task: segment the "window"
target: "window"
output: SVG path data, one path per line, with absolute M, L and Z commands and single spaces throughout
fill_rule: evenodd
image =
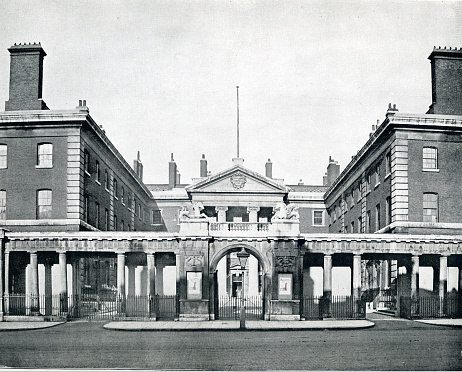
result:
M 97 161 L 95 162 L 96 170 L 96 180 L 99 184 L 101 180 L 100 181 L 101 175 L 101 171 L 99 161 Z
M 95 226 L 98 230 L 99 228 L 100 211 L 100 206 L 98 202 L 96 202 L 95 205 Z
M 152 224 L 162 224 L 162 217 L 161 210 L 152 210 Z
M 0 168 L 5 169 L 3 168 L 7 168 L 7 145 L 3 144 L 0 144 Z
M 115 198 L 118 198 L 118 184 L 116 179 L 114 177 L 113 182 L 113 190 Z
M 109 230 L 109 213 L 108 209 L 105 209 L 105 215 L 104 226 L 104 230 L 107 231 Z
M 88 150 L 85 149 L 84 152 L 84 171 L 88 174 L 90 175 L 90 155 L 88 151 Z
M 6 190 L 0 190 L 0 220 L 5 220 L 6 218 Z
M 50 143 L 41 143 L 43 144 L 38 144 L 37 151 L 37 167 L 47 168 L 51 168 L 52 166 L 53 145 Z
M 380 213 L 380 204 L 378 204 L 376 205 L 375 216 L 375 229 L 376 231 L 380 230 L 381 226 Z
M 142 219 L 141 205 L 142 204 L 138 203 L 138 215 L 139 219 Z
M 370 233 L 371 231 L 371 215 L 370 211 L 367 211 L 366 214 L 366 233 Z
M 361 201 L 361 185 L 359 184 L 357 188 L 357 203 L 360 203 Z
M 385 177 L 387 177 L 391 172 L 391 154 L 390 152 L 386 154 L 385 163 Z
M 113 222 L 114 230 L 116 230 L 117 232 L 118 228 L 118 219 L 117 215 L 114 215 L 113 220 Z
M 350 208 L 353 208 L 355 204 L 354 191 L 354 187 L 351 191 L 350 198 Z
M 87 222 L 88 222 L 88 210 L 89 200 L 88 196 L 85 196 L 84 199 L 84 221 Z
M 389 225 L 391 222 L 391 199 L 392 198 L 388 197 L 386 199 L 386 225 Z
M 368 174 L 366 177 L 366 193 L 369 193 L 371 190 L 371 174 Z
M 125 204 L 125 191 L 123 185 L 121 188 L 121 203 L 124 204 Z
M 128 203 L 128 207 L 130 210 L 132 202 L 131 196 L 131 193 L 129 190 L 128 195 L 128 201 L 127 205 Z
M 363 231 L 362 221 L 362 217 L 358 217 L 358 224 L 357 231 L 358 233 L 362 233 Z
M 423 222 L 438 222 L 438 194 L 434 193 L 424 193 L 423 196 Z
M 437 154 L 437 148 L 431 147 L 424 147 L 423 150 L 423 169 L 434 169 L 434 170 L 438 169 Z
M 121 231 L 125 231 L 125 224 L 123 219 L 121 222 Z
M 353 220 L 351 223 L 351 233 L 354 233 L 355 232 L 354 227 L 355 229 L 355 224 Z
M 323 221 L 323 211 L 313 211 L 313 225 L 322 226 L 324 224 Z
M 105 170 L 105 178 L 104 185 L 106 190 L 109 190 L 109 174 L 107 170 Z
M 46 189 L 44 190 L 38 190 L 37 193 L 37 204 L 36 213 L 37 219 L 49 219 L 51 218 L 52 208 L 52 190 L 48 190 Z
M 380 167 L 378 164 L 375 169 L 375 187 L 377 187 L 380 183 Z
M 137 203 L 138 205 L 136 198 L 134 198 L 134 213 L 136 217 L 137 214 Z

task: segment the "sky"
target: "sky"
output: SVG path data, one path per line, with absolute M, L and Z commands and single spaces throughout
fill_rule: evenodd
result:
M 404 1 L 214 0 L 39 0 L 1 0 L 0 10 L 0 111 L 8 99 L 9 69 L 9 47 L 16 43 L 40 42 L 45 51 L 43 97 L 50 109 L 73 109 L 85 98 L 93 119 L 104 128 L 109 138 L 130 165 L 140 151 L 145 183 L 168 183 L 168 163 L 173 152 L 183 183 L 190 183 L 192 178 L 199 177 L 200 155 L 205 154 L 210 172 L 216 173 L 232 166 L 232 158 L 237 156 L 237 85 L 239 90 L 240 157 L 244 158 L 244 166 L 264 175 L 266 161 L 270 158 L 273 163 L 273 178 L 283 178 L 286 184 L 296 184 L 301 180 L 306 184 L 321 185 L 330 156 L 344 169 L 353 156 L 367 141 L 372 125 L 384 120 L 388 104 L 393 103 L 402 113 L 425 113 L 431 103 L 431 72 L 428 57 L 435 46 L 462 47 L 462 1 Z

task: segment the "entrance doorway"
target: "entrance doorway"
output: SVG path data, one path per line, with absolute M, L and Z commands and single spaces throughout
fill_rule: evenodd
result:
M 264 313 L 264 277 L 262 267 L 257 257 L 250 253 L 243 271 L 237 254 L 241 248 L 236 248 L 226 253 L 219 261 L 216 267 L 215 278 L 215 319 L 239 319 L 242 302 L 242 298 L 244 298 L 245 310 L 246 318 L 253 320 L 263 319 Z

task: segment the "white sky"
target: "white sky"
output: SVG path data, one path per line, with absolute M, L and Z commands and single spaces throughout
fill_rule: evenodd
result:
M 273 160 L 273 176 L 292 184 L 301 179 L 307 184 L 321 184 L 330 156 L 339 161 L 342 170 L 367 139 L 372 125 L 383 121 L 389 101 L 396 104 L 400 112 L 425 113 L 431 103 L 431 81 L 429 56 L 434 46 L 462 47 L 462 1 L 342 1 L 164 0 L 81 0 L 77 1 L 39 0 L 1 0 L 0 8 L 0 101 L 8 101 L 9 55 L 7 48 L 15 43 L 40 42 L 45 51 L 43 99 L 51 109 L 71 109 L 77 107 L 79 99 L 86 99 L 93 119 L 104 128 L 110 139 L 131 165 L 140 150 L 145 183 L 168 183 L 168 162 L 173 151 L 184 184 L 199 176 L 199 159 L 205 153 L 210 170 L 214 173 L 230 167 L 232 158 L 236 156 L 236 86 L 239 85 L 240 111 L 240 154 L 245 160 L 245 166 L 263 174 L 266 159 Z

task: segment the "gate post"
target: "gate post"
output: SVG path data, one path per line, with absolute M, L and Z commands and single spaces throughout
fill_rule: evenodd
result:
M 125 309 L 125 252 L 117 253 L 117 291 L 119 306 L 117 311 L 121 316 L 125 315 L 126 310 Z
M 155 258 L 154 253 L 147 253 L 147 271 L 148 269 L 147 278 L 147 295 L 149 300 L 148 309 L 148 313 L 150 318 L 154 320 L 156 319 L 155 293 Z

